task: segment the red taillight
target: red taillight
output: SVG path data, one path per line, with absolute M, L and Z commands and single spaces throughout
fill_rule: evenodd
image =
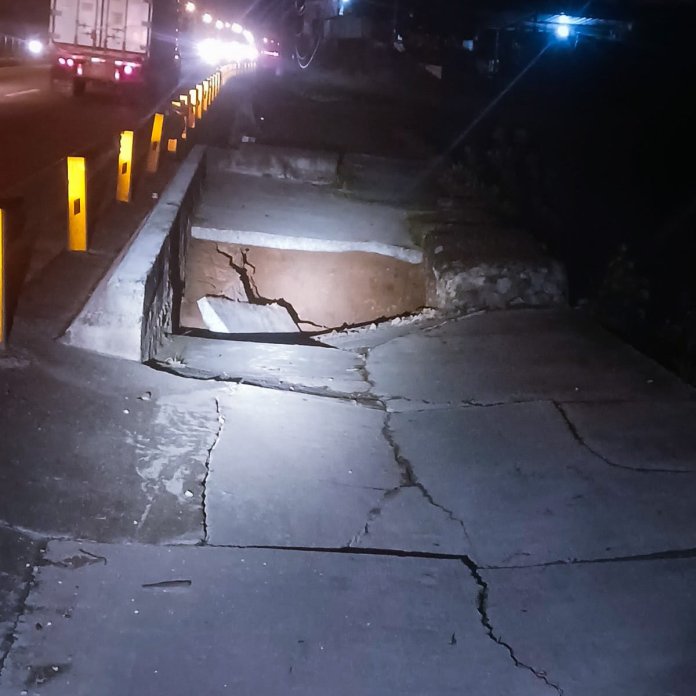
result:
M 128 76 L 132 75 L 134 71 L 134 67 L 130 64 L 126 64 L 124 68 L 123 67 L 124 74 Z
M 117 69 L 114 74 L 114 78 L 117 82 L 118 81 L 121 79 L 121 75 L 119 70 Z
M 82 76 L 83 74 L 83 67 L 82 65 L 78 65 L 76 71 L 78 76 Z
M 74 65 L 74 61 L 72 58 L 68 58 L 67 61 L 65 61 L 68 67 L 73 67 Z
M 66 65 L 66 61 L 64 58 L 60 57 L 58 59 L 58 63 L 61 65 Z

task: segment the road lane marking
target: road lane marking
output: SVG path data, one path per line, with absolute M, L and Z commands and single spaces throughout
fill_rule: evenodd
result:
M 8 93 L 2 96 L 9 97 L 15 97 L 35 93 L 40 92 L 39 88 L 35 88 Z

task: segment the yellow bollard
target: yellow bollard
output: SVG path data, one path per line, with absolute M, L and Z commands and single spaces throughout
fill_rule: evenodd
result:
M 203 113 L 203 85 L 199 83 L 196 87 L 197 96 L 196 109 L 197 107 L 196 116 L 198 120 L 202 119 Z
M 177 139 L 173 138 L 169 138 L 171 139 L 168 139 L 167 148 L 168 153 L 176 155 L 177 151 L 178 145 Z
M 6 345 L 7 323 L 6 276 L 6 264 L 5 215 L 4 211 L 0 207 L 0 348 Z
M 189 93 L 189 120 L 188 127 L 194 129 L 196 126 L 196 115 L 197 111 L 196 107 L 197 101 L 197 89 L 191 89 Z
M 67 157 L 68 192 L 68 250 L 73 251 L 87 252 L 87 212 L 86 189 L 86 163 L 84 157 Z
M 180 95 L 180 103 L 179 101 L 181 107 L 179 112 L 183 117 L 183 129 L 181 137 L 184 141 L 187 137 L 187 131 L 189 118 L 188 105 L 188 95 Z
M 209 90 L 210 88 L 210 84 L 208 80 L 204 80 L 202 83 L 203 91 L 203 112 L 207 111 L 210 105 L 210 94 Z
M 127 203 L 131 201 L 132 179 L 133 145 L 134 135 L 133 131 L 122 131 L 120 138 L 120 144 L 116 199 L 121 202 Z
M 163 133 L 164 115 L 160 113 L 156 113 L 154 116 L 151 137 L 150 150 L 148 155 L 147 168 L 147 173 L 156 173 L 157 171 L 160 157 L 162 133 Z

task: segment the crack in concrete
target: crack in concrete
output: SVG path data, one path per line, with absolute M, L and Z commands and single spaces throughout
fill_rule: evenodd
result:
M 384 405 L 379 398 L 355 392 L 341 392 L 333 391 L 326 387 L 312 387 L 298 383 L 273 382 L 237 376 L 231 376 L 224 373 L 220 374 L 207 373 L 195 368 L 190 368 L 183 364 L 174 364 L 159 360 L 153 360 L 146 363 L 150 368 L 189 379 L 200 381 L 219 382 L 227 384 L 245 385 L 258 388 L 285 392 L 286 391 L 320 397 L 352 402 L 368 408 L 384 411 Z
M 563 566 L 597 565 L 602 564 L 636 562 L 646 562 L 670 560 L 696 559 L 696 548 L 687 548 L 685 549 L 669 549 L 651 553 L 586 559 L 562 559 L 538 563 L 507 565 L 484 565 L 478 566 L 482 570 L 517 570 Z
M 457 517 L 454 512 L 436 501 L 423 483 L 418 480 L 411 463 L 402 453 L 391 428 L 391 421 L 392 413 L 385 410 L 382 432 L 383 437 L 391 449 L 395 463 L 400 470 L 401 480 L 399 486 L 385 491 L 378 504 L 369 511 L 367 520 L 362 530 L 352 537 L 346 547 L 353 548 L 366 536 L 370 534 L 370 524 L 381 514 L 385 504 L 391 499 L 397 496 L 400 491 L 407 488 L 416 488 L 429 504 L 445 513 L 451 521 L 459 525 L 468 544 L 472 547 L 472 542 L 463 520 Z
M 215 450 L 221 439 L 225 423 L 225 417 L 222 411 L 219 397 L 215 397 L 215 402 L 218 426 L 211 445 L 208 449 L 206 459 L 204 463 L 204 475 L 201 484 L 202 490 L 201 499 L 203 537 L 202 543 L 206 545 L 209 537 L 207 506 L 207 487 L 211 469 L 212 457 Z
M 240 253 L 242 260 L 242 266 L 235 261 L 234 255 L 222 249 L 217 245 L 217 251 L 228 259 L 230 264 L 240 277 L 249 304 L 259 305 L 264 306 L 276 304 L 284 308 L 289 313 L 290 317 L 299 329 L 301 324 L 307 324 L 321 330 L 326 330 L 330 328 L 300 317 L 297 311 L 291 303 L 283 298 L 274 299 L 263 297 L 260 292 L 254 278 L 256 268 L 248 259 L 248 254 L 244 250 L 240 249 Z
M 36 575 L 37 569 L 46 550 L 49 541 L 45 538 L 42 543 L 37 547 L 34 557 L 33 562 L 28 563 L 26 569 L 23 579 L 24 585 L 23 589 L 18 599 L 15 616 L 7 635 L 3 637 L 0 646 L 0 676 L 2 675 L 7 658 L 17 638 L 17 633 L 20 621 L 26 611 L 29 595 L 37 580 Z
M 384 424 L 382 432 L 384 438 L 392 450 L 395 461 L 401 472 L 402 480 L 400 488 L 414 487 L 418 489 L 426 500 L 433 506 L 446 513 L 449 518 L 460 526 L 468 543 L 472 544 L 467 530 L 463 521 L 454 514 L 454 512 L 443 505 L 435 501 L 432 495 L 422 482 L 418 478 L 415 472 L 412 464 L 402 453 L 391 426 L 391 422 L 393 414 L 387 411 L 385 414 Z
M 646 474 L 659 474 L 696 475 L 696 470 L 671 469 L 667 468 L 656 468 L 636 467 L 620 464 L 611 460 L 592 447 L 585 441 L 562 404 L 556 401 L 550 401 L 554 406 L 561 416 L 563 420 L 574 440 L 596 457 L 609 466 L 618 469 Z
M 511 645 L 503 640 L 502 636 L 496 633 L 488 613 L 488 585 L 481 575 L 479 567 L 467 556 L 462 556 L 461 561 L 467 569 L 479 588 L 477 607 L 481 622 L 489 638 L 506 650 L 516 667 L 528 671 L 562 696 L 564 692 L 560 685 L 550 680 L 546 672 L 538 669 L 520 660 Z

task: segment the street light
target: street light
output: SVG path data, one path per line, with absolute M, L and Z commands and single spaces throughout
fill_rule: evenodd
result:
M 202 19 L 203 23 L 207 24 L 211 24 L 213 21 L 213 17 L 209 13 L 205 13 L 204 15 L 203 13 Z
M 185 11 L 189 13 L 194 13 L 196 10 L 196 6 L 194 2 L 187 2 L 185 6 Z

